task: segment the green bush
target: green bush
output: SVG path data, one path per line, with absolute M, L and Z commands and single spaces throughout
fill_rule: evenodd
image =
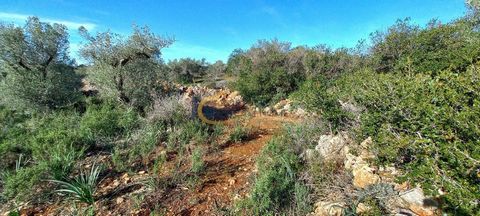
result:
M 95 140 L 115 137 L 131 131 L 137 126 L 138 115 L 131 109 L 125 109 L 118 105 L 112 104 L 108 102 L 98 105 L 92 105 L 88 107 L 82 118 L 80 122 L 80 129 L 87 134 L 93 140 Z
M 79 175 L 72 179 L 60 180 L 52 180 L 52 182 L 59 184 L 62 188 L 55 191 L 57 192 L 64 193 L 71 195 L 73 199 L 86 203 L 90 205 L 94 204 L 95 200 L 95 192 L 97 188 L 97 184 L 99 183 L 99 176 L 102 170 L 101 166 L 92 165 L 92 166 L 90 171 L 85 172 L 81 171 Z
M 126 170 L 135 162 L 138 161 L 147 156 L 160 144 L 160 142 L 166 138 L 166 130 L 165 125 L 161 122 L 157 122 L 153 123 L 147 124 L 135 131 L 130 139 L 126 143 L 120 144 L 115 145 L 112 157 L 113 162 L 117 170 L 121 171 Z
M 258 168 L 258 172 L 252 189 L 251 196 L 246 202 L 245 210 L 247 214 L 262 215 L 273 215 L 277 213 L 286 211 L 295 203 L 291 201 L 305 196 L 305 189 L 297 179 L 297 175 L 301 169 L 301 165 L 298 157 L 291 149 L 288 144 L 288 140 L 283 137 L 276 137 L 269 142 L 262 151 L 261 155 L 258 159 L 257 164 Z
M 434 75 L 445 69 L 450 69 L 457 72 L 464 71 L 467 66 L 477 61 L 480 54 L 480 33 L 476 30 L 475 21 L 476 18 L 469 19 L 468 17 L 459 19 L 451 23 L 443 24 L 436 20 L 432 20 L 424 29 L 410 23 L 410 19 L 400 20 L 394 25 L 389 28 L 387 32 L 377 32 L 372 35 L 372 55 L 373 65 L 376 70 L 380 72 L 387 72 L 402 71 L 406 73 L 430 73 Z
M 24 200 L 35 192 L 34 188 L 36 187 L 38 183 L 46 178 L 45 174 L 46 172 L 46 167 L 41 165 L 26 167 L 21 168 L 10 174 L 6 174 L 3 181 L 3 191 L 2 196 L 9 200 L 15 198 L 20 200 Z
M 322 118 L 331 124 L 333 129 L 338 129 L 342 126 L 345 126 L 352 117 L 348 112 L 342 109 L 339 100 L 338 96 L 328 91 L 331 82 L 322 76 L 318 76 L 304 82 L 302 86 L 295 92 L 290 96 L 293 100 L 309 110 L 315 112 L 320 113 Z
M 240 142 L 248 139 L 250 135 L 250 129 L 238 123 L 237 123 L 233 129 L 229 136 L 229 141 L 232 142 Z
M 375 151 L 378 163 L 385 164 L 392 163 L 405 171 L 401 179 L 420 184 L 429 195 L 438 195 L 439 190 L 445 190 L 446 194 L 442 196 L 446 211 L 458 214 L 474 214 L 480 212 L 480 206 L 470 201 L 479 199 L 480 190 L 478 186 L 478 161 L 474 158 L 480 158 L 480 151 L 478 147 L 478 141 L 480 137 L 480 98 L 478 80 L 479 70 L 471 68 L 460 74 L 449 71 L 441 71 L 434 77 L 428 74 L 404 75 L 394 73 L 388 74 L 377 74 L 367 70 L 345 76 L 337 81 L 333 90 L 344 100 L 353 100 L 367 109 L 361 116 L 360 138 L 372 137 L 375 142 Z

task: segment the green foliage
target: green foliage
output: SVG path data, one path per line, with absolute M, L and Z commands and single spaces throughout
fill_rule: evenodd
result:
M 74 200 L 77 200 L 91 205 L 94 204 L 95 200 L 94 194 L 99 180 L 98 178 L 101 172 L 101 168 L 94 164 L 89 172 L 85 172 L 81 171 L 79 175 L 73 179 L 68 180 L 64 181 L 60 180 L 52 180 L 52 182 L 57 183 L 63 188 L 56 190 L 56 192 L 70 194 Z
M 392 163 L 406 171 L 401 179 L 421 184 L 424 189 L 431 195 L 437 195 L 439 188 L 447 192 L 443 197 L 447 211 L 468 214 L 478 213 L 479 207 L 470 201 L 479 198 L 480 191 L 476 185 L 479 180 L 477 175 L 478 163 L 480 152 L 477 146 L 480 135 L 478 127 L 480 123 L 480 100 L 478 80 L 479 70 L 472 67 L 461 74 L 449 71 L 442 71 L 435 77 L 425 74 L 420 74 L 409 76 L 394 74 L 378 74 L 368 71 L 359 72 L 339 79 L 335 86 L 335 90 L 346 100 L 353 100 L 367 109 L 361 117 L 360 137 L 364 138 L 370 135 L 375 140 L 376 152 L 379 163 L 387 164 Z
M 178 124 L 171 128 L 174 130 L 168 134 L 167 143 L 167 147 L 171 149 L 177 149 L 183 151 L 184 147 L 188 144 L 192 142 L 197 144 L 201 144 L 205 143 L 208 139 L 213 137 L 209 137 L 213 129 L 201 121 L 194 119 L 196 120 L 190 120 L 183 123 Z
M 195 78 L 199 78 L 205 75 L 207 71 L 208 67 L 207 63 L 206 63 L 205 59 L 198 60 L 190 58 L 184 58 L 177 60 L 177 59 L 168 62 L 169 77 L 174 81 L 179 83 L 188 84 L 193 82 Z
M 229 141 L 232 142 L 240 142 L 248 139 L 250 135 L 250 130 L 242 125 L 238 123 L 237 123 L 233 129 L 229 136 Z
M 125 39 L 118 35 L 110 32 L 99 33 L 95 36 L 89 35 L 86 29 L 82 28 L 80 32 L 88 42 L 81 50 L 81 55 L 94 65 L 87 69 L 88 78 L 95 86 L 99 88 L 101 95 L 107 98 L 116 98 L 120 101 L 131 106 L 140 111 L 144 111 L 145 108 L 151 104 L 155 96 L 161 95 L 164 91 L 158 81 L 166 80 L 165 75 L 160 73 L 161 69 L 160 64 L 162 61 L 160 57 L 161 49 L 166 47 L 171 44 L 174 40 L 161 38 L 150 31 L 147 27 L 141 28 L 134 26 L 132 35 Z
M 165 139 L 165 125 L 161 122 L 157 122 L 155 123 L 151 123 L 144 126 L 133 132 L 132 136 L 128 142 L 122 145 L 118 144 L 114 147 L 114 151 L 112 157 L 113 162 L 117 170 L 121 171 L 126 170 L 134 163 L 149 155 L 159 144 L 162 139 Z
M 286 211 L 288 207 L 292 205 L 292 200 L 301 198 L 305 196 L 305 190 L 299 181 L 297 183 L 297 174 L 301 167 L 298 156 L 288 147 L 288 140 L 282 137 L 278 137 L 271 140 L 264 148 L 257 162 L 258 170 L 258 174 L 255 179 L 255 182 L 252 189 L 251 196 L 247 202 L 246 210 L 248 214 L 261 215 L 273 215 L 282 211 Z
M 253 46 L 249 52 L 251 56 L 250 60 L 252 64 L 251 70 L 240 71 L 239 77 L 234 87 L 241 92 L 243 97 L 248 101 L 263 106 L 267 105 L 271 102 L 277 101 L 285 97 L 297 87 L 304 78 L 303 74 L 290 73 L 287 68 L 287 54 L 290 48 L 290 44 L 286 43 L 281 43 L 275 40 L 270 42 L 264 41 L 259 41 L 257 45 Z
M 23 109 L 31 111 L 41 111 L 53 109 L 71 105 L 77 102 L 80 97 L 80 77 L 74 73 L 74 69 L 71 62 L 68 58 L 68 35 L 66 27 L 60 24 L 51 24 L 40 22 L 38 18 L 34 17 L 30 17 L 24 27 L 17 27 L 13 25 L 0 25 L 0 44 L 2 44 L 0 51 L 0 70 L 4 74 L 0 74 L 0 90 L 2 93 L 0 100 L 12 109 Z
M 193 152 L 191 158 L 191 172 L 197 175 L 201 174 L 205 169 L 206 168 L 203 159 L 203 153 L 201 149 L 200 148 L 196 148 Z
M 304 107 L 311 111 L 321 113 L 322 118 L 331 124 L 333 129 L 338 129 L 346 124 L 352 117 L 348 112 L 342 109 L 339 100 L 338 96 L 328 91 L 328 89 L 331 85 L 329 81 L 322 76 L 318 76 L 316 77 L 305 81 L 298 91 L 294 92 L 291 96 L 295 101 Z
M 107 102 L 99 105 L 92 105 L 88 107 L 82 118 L 80 122 L 80 129 L 84 132 L 89 136 L 91 140 L 100 140 L 106 138 L 111 138 L 122 134 L 127 133 L 134 129 L 137 125 L 138 119 L 138 114 L 130 109 L 124 109 L 122 106 Z
M 302 46 L 291 48 L 289 43 L 282 43 L 276 40 L 270 41 L 260 41 L 247 51 L 235 50 L 230 57 L 227 67 L 227 73 L 234 74 L 239 77 L 234 85 L 234 87 L 241 92 L 243 97 L 248 101 L 261 106 L 264 106 L 285 98 L 292 92 L 298 89 L 306 79 L 319 76 L 328 77 L 335 77 L 340 74 L 352 71 L 360 66 L 363 58 L 358 50 L 342 48 L 334 50 L 322 45 L 311 48 Z
M 70 146 L 58 146 L 53 149 L 51 154 L 50 159 L 47 163 L 51 177 L 56 180 L 63 180 L 67 178 L 73 170 L 75 163 L 78 158 L 83 155 L 83 150 L 77 150 Z
M 3 190 L 2 196 L 8 199 L 12 199 L 16 198 L 22 200 L 26 198 L 32 194 L 32 190 L 40 181 L 44 179 L 45 175 L 46 167 L 41 165 L 36 166 L 26 167 L 21 167 L 12 173 L 5 173 L 2 178 Z
M 406 73 L 430 73 L 434 75 L 445 69 L 450 69 L 457 72 L 465 70 L 467 66 L 478 61 L 478 57 L 480 54 L 480 33 L 475 30 L 475 25 L 471 20 L 463 18 L 449 24 L 442 24 L 436 20 L 432 20 L 427 27 L 422 29 L 418 26 L 410 24 L 409 19 L 400 20 L 394 25 L 389 28 L 387 32 L 377 32 L 372 35 L 372 56 L 376 70 L 382 72 L 402 71 Z

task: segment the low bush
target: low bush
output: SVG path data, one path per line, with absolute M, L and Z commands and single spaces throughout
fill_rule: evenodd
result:
M 248 139 L 250 135 L 250 129 L 244 126 L 239 123 L 236 123 L 232 131 L 229 136 L 229 141 L 231 142 L 235 142 L 235 143 L 243 141 Z
M 38 165 L 37 166 L 23 167 L 14 171 L 4 174 L 4 177 L 2 177 L 3 190 L 2 195 L 5 199 L 9 200 L 14 199 L 23 200 L 30 196 L 36 190 L 32 190 L 37 186 L 38 183 L 46 178 L 45 174 L 47 170 L 46 166 Z
M 130 132 L 132 130 L 137 126 L 138 114 L 131 109 L 122 108 L 120 105 L 113 104 L 110 102 L 106 102 L 99 105 L 92 105 L 88 107 L 82 118 L 80 122 L 80 128 L 83 132 L 87 134 L 91 140 L 98 140 L 112 138 L 119 135 Z
M 242 210 L 251 215 L 274 215 L 282 212 L 286 212 L 290 211 L 294 208 L 294 212 L 307 214 L 310 210 L 310 202 L 308 199 L 308 188 L 297 178 L 302 166 L 298 157 L 289 146 L 289 140 L 285 137 L 276 137 L 269 142 L 262 151 L 257 163 L 258 169 L 258 173 L 254 180 L 254 183 L 252 188 L 251 197 L 247 199 L 243 205 Z M 295 209 L 297 207 L 301 209 Z

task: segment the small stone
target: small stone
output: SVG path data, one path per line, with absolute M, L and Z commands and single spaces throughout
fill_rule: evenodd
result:
M 341 216 L 345 207 L 345 203 L 341 202 L 324 202 L 322 201 L 315 204 L 315 212 L 312 214 L 315 216 Z
M 306 149 L 303 155 L 303 157 L 306 161 L 310 161 L 314 159 L 315 154 L 315 150 L 311 149 Z
M 297 108 L 295 112 L 294 112 L 296 116 L 302 117 L 307 115 L 307 113 L 304 109 L 300 108 Z
M 113 182 L 113 186 L 116 187 L 120 185 L 120 183 L 116 178 Z
M 394 183 L 394 189 L 397 191 L 402 192 L 407 190 L 411 187 L 410 186 L 408 182 L 404 182 L 400 184 L 396 183 Z
M 118 197 L 116 200 L 116 204 L 120 204 L 123 203 L 124 199 L 122 197 Z
M 371 146 L 373 142 L 371 137 L 369 137 L 363 141 L 360 145 L 364 148 L 367 149 Z
M 368 212 L 371 208 L 372 207 L 365 205 L 367 204 L 361 203 L 359 203 L 356 208 L 356 213 L 361 215 L 363 213 Z
M 406 192 L 401 195 L 400 196 L 400 197 L 406 205 L 401 207 L 405 207 L 409 209 L 413 212 L 418 215 L 425 216 L 431 216 L 435 215 L 435 212 L 438 206 L 438 202 L 435 200 L 430 198 L 426 198 L 424 194 L 422 189 L 418 187 L 415 188 Z M 429 203 L 426 206 L 425 203 Z
M 265 107 L 267 108 L 264 108 L 263 112 L 268 115 L 272 113 L 272 111 L 270 107 Z
M 140 171 L 139 170 L 138 174 L 142 175 L 146 173 L 146 171 L 142 171 L 144 170 Z

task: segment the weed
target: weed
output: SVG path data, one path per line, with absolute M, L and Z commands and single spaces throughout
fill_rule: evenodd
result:
M 238 123 L 236 123 L 234 128 L 232 132 L 229 137 L 229 141 L 232 142 L 237 143 L 248 139 L 250 135 L 250 129 L 247 128 Z
M 68 180 L 64 181 L 58 180 L 51 180 L 51 181 L 59 184 L 62 189 L 55 190 L 57 192 L 70 194 L 73 198 L 75 200 L 86 203 L 91 205 L 95 202 L 94 193 L 95 193 L 99 175 L 101 171 L 101 167 L 94 164 L 89 172 L 81 172 L 78 176 L 73 179 Z
M 203 153 L 201 149 L 200 148 L 196 148 L 193 152 L 191 158 L 191 171 L 196 175 L 198 175 L 202 173 L 205 169 L 205 165 L 203 159 Z

